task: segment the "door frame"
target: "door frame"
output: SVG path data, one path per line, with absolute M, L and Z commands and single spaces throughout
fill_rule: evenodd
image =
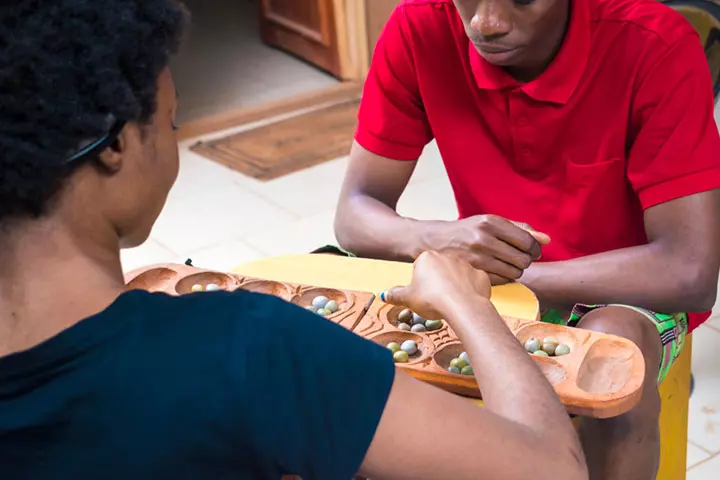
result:
M 320 107 L 337 102 L 341 102 L 362 91 L 362 86 L 369 70 L 371 55 L 368 34 L 366 0 L 333 0 L 340 69 L 340 83 L 308 93 L 289 98 L 267 102 L 263 104 L 236 109 L 181 123 L 177 139 L 182 142 L 253 123 L 265 121 L 278 117 L 290 115 L 311 108 Z

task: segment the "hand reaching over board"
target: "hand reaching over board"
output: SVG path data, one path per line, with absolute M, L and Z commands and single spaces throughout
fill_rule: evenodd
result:
M 491 286 L 489 277 L 486 273 L 473 267 L 466 261 L 456 255 L 439 253 L 434 251 L 430 251 L 422 254 L 415 260 L 411 284 L 406 286 L 396 287 L 381 294 L 381 299 L 387 303 L 406 306 L 424 318 L 429 319 L 439 319 L 443 317 L 442 311 L 447 311 L 449 304 L 462 297 L 471 298 L 478 296 L 489 300 L 491 293 Z
M 526 224 L 515 222 L 493 215 L 481 215 L 451 222 L 434 223 L 427 236 L 429 247 L 444 253 L 451 253 L 465 260 L 476 268 L 487 272 L 493 285 L 504 284 L 519 279 L 532 262 L 541 258 L 542 247 L 550 243 L 550 237 Z

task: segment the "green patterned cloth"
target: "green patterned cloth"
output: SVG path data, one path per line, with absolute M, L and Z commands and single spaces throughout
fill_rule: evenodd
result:
M 572 326 L 576 326 L 581 319 L 591 311 L 608 306 L 626 308 L 636 311 L 648 319 L 655 325 L 662 343 L 662 358 L 659 366 L 658 379 L 658 385 L 666 378 L 671 368 L 681 352 L 688 332 L 688 321 L 686 313 L 667 314 L 659 313 L 633 306 L 612 304 L 614 305 L 575 305 L 568 319 L 564 318 L 562 313 L 556 310 L 549 310 L 542 315 L 542 322 Z

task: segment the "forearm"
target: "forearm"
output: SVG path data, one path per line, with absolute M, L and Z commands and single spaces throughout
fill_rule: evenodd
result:
M 567 308 L 577 303 L 590 304 L 618 303 L 638 306 L 661 312 L 676 312 L 703 311 L 711 308 L 714 301 L 712 293 L 716 290 L 717 274 L 708 275 L 696 260 L 676 254 L 654 245 L 645 245 L 617 250 L 561 262 L 535 263 L 526 270 L 519 281 L 534 291 L 544 306 L 555 308 Z
M 470 357 L 475 376 L 481 389 L 485 407 L 500 416 L 529 428 L 538 435 L 545 435 L 550 431 L 572 444 L 575 440 L 575 433 L 570 423 L 558 421 L 567 418 L 567 413 L 553 389 L 530 356 L 508 328 L 489 300 L 473 298 L 449 302 L 451 306 L 443 314 L 458 335 Z
M 394 209 L 368 196 L 358 195 L 342 201 L 335 220 L 335 231 L 339 244 L 347 250 L 357 255 L 365 257 L 397 261 L 413 261 L 424 249 L 423 242 L 432 224 L 438 222 L 417 220 L 400 216 Z

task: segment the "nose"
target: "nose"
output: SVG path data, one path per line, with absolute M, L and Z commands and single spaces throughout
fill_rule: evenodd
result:
M 482 36 L 484 40 L 490 40 L 507 35 L 512 29 L 512 23 L 509 12 L 503 4 L 507 2 L 503 0 L 484 0 L 478 7 L 470 25 L 472 29 Z

